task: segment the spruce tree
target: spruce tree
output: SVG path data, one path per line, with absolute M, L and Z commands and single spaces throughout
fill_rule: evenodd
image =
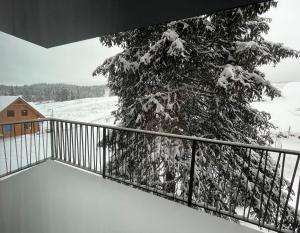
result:
M 94 71 L 93 75 L 101 74 L 108 77 L 108 86 L 119 98 L 119 107 L 114 113 L 117 121 L 125 127 L 187 135 L 230 141 L 262 145 L 268 145 L 273 142 L 269 131 L 273 126 L 269 121 L 271 115 L 254 109 L 250 104 L 254 101 L 261 101 L 263 94 L 272 98 L 280 96 L 280 92 L 266 79 L 264 73 L 259 70 L 260 66 L 268 64 L 277 65 L 282 59 L 300 56 L 297 51 L 285 47 L 280 43 L 274 43 L 264 39 L 264 34 L 268 32 L 270 19 L 263 17 L 263 13 L 276 6 L 276 2 L 269 2 L 177 21 L 162 25 L 156 25 L 101 37 L 100 42 L 106 46 L 119 46 L 123 48 L 122 52 L 108 59 Z M 284 179 L 280 188 L 279 169 L 275 169 L 276 162 L 269 153 L 226 146 L 200 143 L 197 146 L 193 201 L 206 204 L 236 215 L 242 207 L 248 211 L 251 217 L 255 219 L 265 218 L 266 223 L 275 224 L 277 207 L 282 215 L 287 196 L 278 194 L 280 189 L 287 189 L 291 185 Z M 133 179 L 134 174 L 138 174 L 135 181 L 162 189 L 185 198 L 188 191 L 188 178 L 192 145 L 189 141 L 152 137 L 128 139 L 134 141 L 140 148 L 147 148 L 137 156 L 128 152 L 126 158 L 115 151 L 115 169 L 127 162 L 127 178 Z M 293 224 L 293 208 L 289 206 L 283 221 L 286 228 L 291 228 Z M 154 161 L 151 155 L 159 150 L 161 156 Z M 270 185 L 275 172 L 275 185 L 271 191 Z M 264 199 L 271 192 L 269 203 Z M 153 176 L 149 181 L 149 170 Z M 160 178 L 163 172 L 164 178 Z

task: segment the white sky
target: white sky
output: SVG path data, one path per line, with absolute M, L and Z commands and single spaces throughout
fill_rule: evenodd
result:
M 57 47 L 49 49 L 45 49 L 41 47 L 1 32 L 0 33 L 0 84 L 10 84 L 19 85 L 45 82 L 50 83 L 65 83 L 81 85 L 97 85 L 106 83 L 105 78 L 96 77 L 92 77 L 92 71 L 108 57 L 120 51 L 120 48 L 107 48 L 101 45 L 98 39 L 93 39 Z M 298 11 L 300 8 L 300 0 L 279 0 L 278 7 L 269 11 L 267 15 L 273 19 L 270 31 L 266 38 L 275 42 L 282 42 L 287 46 L 295 49 L 300 50 L 300 25 L 299 27 L 300 17 Z M 279 82 L 300 81 L 300 60 L 288 59 L 279 64 L 276 68 L 270 67 L 263 67 L 268 79 L 272 82 Z

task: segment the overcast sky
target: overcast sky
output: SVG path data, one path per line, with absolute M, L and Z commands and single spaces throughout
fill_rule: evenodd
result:
M 105 78 L 96 77 L 92 77 L 93 70 L 104 61 L 104 59 L 120 51 L 120 48 L 107 48 L 101 45 L 98 39 L 93 39 L 66 45 L 49 49 L 45 49 L 41 47 L 1 32 L 0 33 L 0 84 L 11 84 L 18 85 L 38 83 L 65 83 L 83 85 L 97 85 L 106 83 Z M 275 42 L 282 42 L 287 46 L 295 49 L 300 50 L 300 27 L 298 24 L 300 21 L 300 17 L 298 12 L 300 8 L 300 0 L 279 0 L 278 7 L 269 11 L 267 15 L 273 19 L 270 31 L 266 38 Z M 272 82 L 279 82 L 300 81 L 300 60 L 288 59 L 279 64 L 276 68 L 270 67 L 263 67 L 268 79 Z

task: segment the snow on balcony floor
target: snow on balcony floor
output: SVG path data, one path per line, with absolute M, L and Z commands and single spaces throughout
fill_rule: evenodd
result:
M 195 210 L 182 205 L 162 198 L 103 178 L 53 161 L 47 162 L 1 181 L 0 182 L 0 233 L 103 233 L 169 233 L 200 233 L 232 233 L 236 232 L 253 233 L 257 231 Z

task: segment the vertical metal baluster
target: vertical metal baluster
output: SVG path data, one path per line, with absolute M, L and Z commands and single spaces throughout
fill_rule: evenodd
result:
M 95 170 L 97 173 L 98 171 L 98 160 L 99 152 L 100 142 L 99 131 L 99 127 L 96 127 L 96 135 L 95 150 L 96 150 L 95 157 L 95 167 L 96 165 Z M 100 159 L 99 160 L 100 162 Z M 100 169 L 99 170 L 100 172 Z
M 80 124 L 76 126 L 78 127 L 77 134 L 77 147 L 78 151 L 77 149 L 78 153 L 77 158 L 78 162 L 78 166 L 81 166 L 81 162 L 83 159 L 81 149 L 81 140 L 80 136 L 82 128 L 81 130 L 81 126 L 82 127 Z
M 6 145 L 4 137 L 4 127 L 2 124 L 1 126 L 3 134 L 2 140 L 3 144 L 4 157 L 5 161 L 6 169 L 6 173 L 8 173 L 8 169 L 7 156 L 6 149 Z
M 58 121 L 56 121 L 56 141 L 55 145 L 58 145 L 56 146 L 57 150 L 56 156 L 59 160 L 61 156 L 61 150 L 60 143 L 61 145 L 60 140 L 60 122 Z
M 298 217 L 297 219 L 298 215 L 299 202 L 300 188 L 300 179 L 299 177 L 298 187 L 296 201 L 296 206 L 294 214 L 294 220 L 293 227 L 293 231 L 294 233 L 297 227 L 299 228 L 299 221 L 297 226 Z M 299 155 L 297 155 L 298 157 L 299 159 Z
M 133 132 L 127 132 L 127 136 L 126 143 L 127 146 L 125 151 L 124 166 L 125 178 L 127 181 L 130 180 L 130 174 L 129 165 L 129 161 L 128 163 L 131 154 L 133 154 L 132 149 L 132 147 L 135 143 L 134 139 Z
M 75 165 L 76 165 L 76 156 L 75 158 L 76 152 L 76 139 L 75 141 L 76 133 L 76 124 L 71 123 L 73 124 L 71 124 L 72 130 L 71 128 L 72 147 L 72 164 Z
M 93 166 L 92 168 L 94 172 L 96 171 L 95 156 L 96 151 L 94 150 L 96 150 L 95 139 L 95 134 L 94 136 L 95 132 L 95 128 L 93 126 L 91 129 L 91 137 L 92 145 L 91 149 L 92 155 Z
M 71 137 L 72 134 L 71 129 L 72 123 L 67 123 L 66 131 L 67 151 L 68 156 L 67 157 L 67 161 L 69 164 L 73 164 L 71 163 L 72 159 L 72 155 L 71 151 L 72 147 L 71 148 L 72 144 Z
M 260 168 L 262 161 L 264 151 L 262 149 L 261 155 L 260 153 L 260 158 L 259 163 L 257 167 L 257 175 L 256 173 L 255 181 L 254 185 L 253 192 L 250 203 L 248 212 L 247 216 L 247 220 L 249 220 L 250 212 L 254 197 L 253 199 L 254 194 L 255 196 L 255 191 L 257 183 L 260 170 Z
M 116 159 L 117 152 L 116 148 L 117 150 L 116 146 L 117 142 L 117 136 L 118 132 L 117 134 L 118 131 L 116 130 L 112 132 L 115 132 L 113 133 L 112 134 L 112 141 L 111 139 L 112 144 L 111 149 L 112 147 L 112 151 L 110 163 L 110 174 L 113 175 L 114 175 L 113 172 L 115 172 L 114 169 L 113 164 Z M 114 156 L 114 160 L 113 158 Z
M 51 137 L 53 137 L 53 146 L 55 149 L 54 148 L 53 153 L 50 154 L 53 156 L 55 157 L 53 158 L 58 158 L 59 153 L 58 150 L 58 122 L 56 121 L 52 121 L 53 125 L 53 133 Z
M 171 183 L 173 187 L 174 184 L 174 189 L 172 194 L 173 198 L 174 199 L 175 199 L 176 185 L 176 167 L 175 156 L 173 156 L 170 158 L 174 161 L 171 162 L 173 163 L 171 169 L 174 169 L 175 172 L 174 173 L 175 175 L 173 181 Z M 172 148 L 173 147 L 172 149 L 174 149 L 174 145 L 175 147 L 176 145 L 171 144 Z M 147 145 L 147 147 L 149 143 L 148 141 Z
M 59 160 L 61 160 L 62 154 L 62 150 L 61 143 L 62 145 L 61 140 L 61 122 L 59 121 L 57 121 L 57 141 L 58 149 L 58 153 L 57 158 L 58 156 Z
M 145 137 L 145 134 L 139 134 L 135 133 L 135 137 L 139 135 L 141 135 L 143 138 L 143 145 L 142 147 L 138 147 L 136 144 L 135 148 L 134 148 L 137 154 L 138 159 L 139 163 L 137 166 L 137 167 L 134 167 L 134 173 L 132 174 L 134 174 L 133 178 L 135 181 L 140 180 L 141 182 L 142 178 L 142 173 L 140 165 L 143 156 L 143 152 L 144 154 L 146 153 L 145 150 L 147 143 L 147 141 Z
M 24 131 L 25 145 L 26 159 L 27 164 L 26 165 L 30 164 L 29 163 L 28 148 L 27 138 L 27 134 L 25 130 Z
M 149 170 L 151 171 L 149 172 L 154 171 L 155 174 L 155 168 L 153 166 L 155 162 L 152 160 L 155 160 L 155 142 L 157 137 L 155 137 L 153 141 L 152 139 L 151 146 L 150 161 L 149 166 L 150 166 Z M 153 180 L 153 178 L 155 175 L 151 173 L 150 174 L 150 187 L 153 188 L 153 183 L 154 185 L 155 180 Z M 155 184 L 154 187 L 155 189 Z M 152 156 L 151 154 L 152 152 Z
M 54 125 L 54 121 L 52 120 L 50 120 L 50 142 L 51 158 L 54 159 L 55 157 L 55 152 L 56 154 L 55 147 L 56 143 L 55 142 L 55 135 L 54 128 L 55 130 Z M 47 158 L 48 156 L 48 142 L 49 144 L 48 140 L 49 126 L 49 121 L 47 121 L 46 139 L 46 148 Z
M 107 141 L 108 151 L 107 162 L 108 172 L 109 176 L 112 176 L 112 169 L 111 164 L 112 166 L 112 161 L 114 153 L 114 146 L 113 145 L 114 141 L 113 143 L 114 137 L 114 131 L 112 129 L 108 129 L 107 135 L 108 133 Z
M 118 152 L 117 154 L 118 146 L 118 136 L 119 132 L 120 131 L 116 130 L 114 142 L 114 158 L 115 158 L 112 164 L 112 169 L 114 170 L 111 170 L 115 173 L 113 174 L 116 175 L 116 171 L 118 164 L 116 164 L 116 162 L 118 159 Z
M 62 142 L 63 134 L 63 128 L 62 130 L 63 125 L 61 124 L 64 124 L 60 121 L 58 122 L 59 124 L 58 138 L 59 142 L 59 158 L 62 162 L 63 152 L 63 140 Z
M 243 214 L 243 218 L 247 217 L 246 216 L 247 201 L 248 197 L 248 189 L 249 179 L 251 171 L 251 153 L 252 155 L 251 151 L 252 151 L 250 147 L 249 150 L 248 157 L 250 157 L 246 159 L 248 159 L 248 171 L 246 177 L 246 182 L 245 197 L 244 203 Z M 250 209 L 250 206 L 249 207 Z
M 217 165 L 218 169 L 218 175 L 217 173 L 218 177 L 218 182 L 217 180 L 218 188 L 217 186 L 218 197 L 220 197 L 219 188 L 220 183 L 221 179 L 222 162 L 222 145 L 217 144 L 219 145 L 217 145 L 219 149 L 219 160 Z M 221 202 L 219 199 L 216 202 L 216 212 L 219 213 L 220 213 L 221 207 L 220 201 Z
M 102 158 L 103 162 L 102 175 L 104 179 L 106 176 L 106 128 L 103 128 L 103 140 L 102 138 L 103 146 L 103 160 Z
M 192 206 L 193 187 L 194 179 L 195 164 L 195 160 L 196 150 L 197 142 L 198 141 L 194 140 L 192 142 L 192 152 L 191 159 L 190 170 L 189 183 L 188 200 L 188 206 Z
M 61 160 L 64 161 L 65 161 L 65 132 L 64 123 L 65 122 L 61 121 L 61 137 L 60 135 L 61 141 Z
M 45 138 L 45 135 L 46 137 L 44 129 L 46 121 L 45 123 L 43 120 L 42 125 L 42 141 L 43 153 L 43 157 L 44 161 L 47 157 L 47 155 L 45 149 L 45 140 L 44 142 Z
M 33 122 L 32 123 L 33 127 L 32 128 L 34 140 L 34 149 L 36 162 L 38 162 L 37 154 L 36 141 L 35 125 L 37 123 Z
M 40 126 L 40 122 L 37 122 L 38 126 L 38 134 L 39 132 L 38 136 L 39 134 L 38 145 L 38 160 L 40 161 L 41 154 L 40 156 L 41 153 L 40 152 L 40 145 L 41 147 L 40 139 L 41 133 Z
M 236 188 L 237 187 L 233 187 L 234 183 L 235 175 L 237 164 L 237 162 L 235 158 L 237 156 L 235 152 L 234 148 L 236 148 L 235 146 L 231 146 L 231 150 L 233 155 L 232 166 L 232 170 L 229 176 L 231 176 L 230 183 L 229 181 L 230 189 L 231 190 L 229 196 L 230 194 L 229 203 L 229 214 L 232 216 L 234 216 L 234 209 L 233 209 L 235 201 L 233 195 L 234 197 L 234 192 Z
M 245 166 L 245 158 L 247 155 L 247 148 L 245 148 L 246 149 L 245 153 L 241 153 L 243 154 L 243 161 L 239 177 L 238 187 L 236 192 L 235 201 L 233 209 L 234 213 L 233 211 L 233 215 L 235 214 L 235 210 L 237 206 L 238 203 L 237 202 L 240 189 L 240 186 L 242 186 L 242 180 L 243 170 Z M 243 149 L 243 148 L 238 148 L 242 151 Z
M 276 229 L 277 229 L 278 221 L 278 215 L 280 210 L 281 198 L 282 186 L 284 171 L 285 165 L 285 161 L 286 155 L 284 152 L 283 157 L 283 159 L 281 173 L 280 180 L 279 189 L 279 193 L 277 205 L 277 209 L 276 213 L 275 224 Z
M 80 166 L 84 167 L 85 163 L 85 157 L 83 145 L 83 135 L 82 137 L 83 133 L 83 127 L 81 123 L 80 125 L 80 133 L 79 137 L 80 143 L 80 152 L 81 156 L 80 154 L 80 159 L 82 163 L 80 163 Z
M 279 167 L 279 163 L 281 158 L 281 154 L 280 152 L 276 163 L 274 174 L 272 178 L 272 180 L 270 190 L 268 197 L 267 203 L 265 208 L 265 212 L 263 220 L 263 225 L 264 225 L 266 220 L 268 209 L 269 204 L 272 193 L 272 192 L 274 185 L 277 173 L 278 167 Z
M 87 159 L 88 157 L 87 163 L 88 167 L 86 168 L 89 170 L 91 170 L 91 139 L 89 135 L 90 135 L 89 132 L 91 130 L 91 126 L 90 125 L 87 129 L 87 134 L 86 132 L 87 140 Z
M 80 154 L 79 150 L 78 135 L 78 124 L 75 124 L 74 129 L 76 130 L 74 131 L 75 137 L 75 147 L 74 145 L 75 152 L 74 156 L 75 162 L 75 164 L 79 166 L 79 152 Z
M 81 166 L 81 148 L 80 143 L 81 145 L 80 139 L 80 135 L 81 125 L 79 125 L 77 124 L 76 128 L 76 132 L 77 148 L 77 158 L 78 166 Z
M 12 124 L 10 124 L 10 136 L 9 141 L 10 142 L 9 145 L 10 150 L 9 148 L 10 154 L 10 174 L 12 171 L 12 144 L 11 146 L 12 142 L 11 143 L 12 139 L 12 130 L 13 132 L 12 128 Z
M 160 140 L 159 147 L 160 145 L 159 152 L 159 157 L 158 155 L 159 159 L 157 160 L 159 160 L 158 167 L 159 165 L 158 170 L 159 174 L 161 171 L 160 164 L 162 160 L 162 143 L 163 139 L 162 141 L 162 136 L 160 136 Z M 158 178 L 159 180 L 160 178 L 160 173 Z M 158 190 L 157 188 L 156 190 Z
M 226 155 L 226 151 L 225 154 L 224 158 L 228 159 L 227 160 L 227 165 L 226 170 L 224 175 L 225 181 L 224 179 L 222 190 L 224 190 L 223 192 L 225 191 L 227 182 L 226 176 L 229 172 L 230 166 L 230 160 L 229 162 L 230 158 L 227 156 Z M 222 150 L 224 147 L 225 146 L 222 146 Z M 221 200 L 222 202 L 224 201 L 222 200 Z M 221 210 L 222 209 L 218 210 L 221 211 Z M 223 193 L 222 194 L 223 196 Z
M 85 146 L 86 162 L 86 168 L 89 169 L 90 165 L 89 163 L 90 159 L 89 144 L 89 135 L 88 137 L 89 126 L 86 125 L 85 130 Z
M 52 143 L 53 144 L 54 144 L 54 140 L 51 139 L 53 139 L 52 136 L 52 129 L 53 129 L 51 125 L 52 120 L 50 120 L 50 129 L 49 128 L 49 121 L 46 121 L 46 131 L 45 138 L 46 142 L 45 144 L 46 154 L 46 158 L 50 157 L 48 155 L 48 143 L 49 143 L 48 139 L 48 135 L 49 133 L 51 134 L 50 139 L 50 151 L 51 149 L 50 153 L 51 159 L 54 159 L 54 152 Z M 50 132 L 48 131 L 50 130 Z
M 280 226 L 279 228 L 281 232 L 283 224 L 283 223 L 285 216 L 288 205 L 289 199 L 290 199 L 290 195 L 292 190 L 292 188 L 294 181 L 298 166 L 300 157 L 298 155 L 297 157 L 296 163 L 293 173 L 292 178 L 288 192 L 288 193 L 285 205 L 283 210 L 282 217 L 280 222 Z
M 65 162 L 67 162 L 67 147 L 66 143 L 67 145 L 66 135 L 67 131 L 66 126 L 67 128 L 67 123 L 65 122 L 61 122 L 62 130 L 61 128 L 62 134 L 61 133 L 62 137 L 61 135 L 62 145 L 62 157 L 61 159 Z
M 120 173 L 120 169 L 122 157 L 120 153 L 121 149 L 122 145 L 121 147 L 121 142 L 122 132 L 120 131 L 118 131 L 118 136 L 116 141 L 117 141 L 116 149 L 117 157 L 117 162 L 116 166 L 118 167 L 115 168 L 115 172 L 118 177 L 118 178 L 122 178 L 121 174 Z
M 265 180 L 267 167 L 268 155 L 268 151 L 266 151 L 265 154 L 265 159 L 264 170 L 263 181 L 261 189 L 260 205 L 260 207 L 259 211 L 260 211 L 258 223 L 259 223 L 259 226 L 261 226 L 261 219 L 263 214 L 262 210 L 263 202 L 263 197 L 265 190 L 264 191 Z
M 129 162 L 130 174 L 130 180 L 131 182 L 135 181 L 136 175 L 137 177 L 138 168 L 136 166 L 135 162 L 138 161 L 140 155 L 139 154 L 138 148 L 142 148 L 144 145 L 143 136 L 142 134 L 138 134 L 134 132 L 133 133 L 133 141 L 135 141 L 134 145 L 132 146 L 131 153 L 135 154 L 134 155 L 134 159 L 133 160 L 130 156 L 128 162 Z M 140 136 L 141 143 L 139 146 L 139 137 Z
M 66 141 L 67 153 L 67 157 L 66 161 L 68 164 L 72 164 L 72 138 L 71 140 L 72 134 L 72 130 L 71 132 L 72 127 L 72 123 L 68 122 L 66 126 Z
M 149 158 L 151 155 L 151 148 L 149 148 L 150 145 L 154 137 L 152 135 L 148 135 L 149 137 L 147 139 L 147 143 L 145 148 L 146 150 L 145 157 L 143 157 L 145 162 L 144 166 L 146 166 L 146 170 L 147 169 L 145 173 L 145 180 L 144 185 L 145 183 L 146 187 L 149 187 L 149 179 L 150 173 Z M 174 183 L 175 181 L 175 176 L 174 178 Z M 174 162 L 173 164 L 175 164 Z
M 64 143 L 65 139 L 64 141 L 65 136 L 64 123 L 62 120 L 60 123 L 60 140 L 61 150 L 60 157 L 61 161 L 64 161 L 65 155 L 65 141 Z
M 86 155 L 87 157 L 86 150 L 86 145 L 85 147 L 86 140 L 84 135 L 85 135 L 86 130 L 86 126 L 84 124 L 82 127 L 82 132 L 81 136 L 82 142 L 82 147 L 83 163 L 83 168 L 86 167 L 86 162 L 87 164 L 86 160 L 87 162 Z
M 116 157 L 116 136 L 117 132 L 116 134 L 117 131 L 116 130 L 112 130 L 110 144 L 111 142 L 111 148 L 112 152 L 110 158 L 110 175 L 112 176 L 114 171 L 113 170 L 113 157 Z
M 58 158 L 58 144 L 57 133 L 58 135 L 57 128 L 57 123 L 58 125 L 57 121 L 51 120 L 50 122 L 51 126 L 50 124 L 51 130 L 50 128 L 51 132 L 51 153 L 52 159 L 54 159 Z
M 124 166 L 123 168 L 124 164 L 124 147 L 125 145 L 124 140 L 125 142 L 124 138 L 126 138 L 125 133 L 125 131 L 122 131 L 122 132 L 120 140 L 121 147 L 120 148 L 120 160 L 121 160 L 120 164 L 119 168 L 120 167 L 119 173 L 121 177 L 120 178 L 124 180 L 124 168 L 123 170 Z
M 20 144 L 20 166 L 22 169 L 23 165 L 22 167 L 23 163 L 22 161 L 23 159 L 23 155 L 22 157 L 23 153 L 23 124 L 20 124 L 21 131 L 20 140 L 21 141 Z
M 64 160 L 67 164 L 68 163 L 70 154 L 69 153 L 69 136 L 68 127 L 69 123 L 65 122 L 64 125 L 64 133 L 63 131 L 64 137 Z
M 70 123 L 69 132 L 69 162 L 70 164 L 74 164 L 73 156 L 74 154 L 74 144 L 73 141 L 74 143 L 73 139 L 74 141 L 73 136 L 73 123 Z
M 17 141 L 16 137 L 17 139 L 16 132 L 16 128 L 15 130 L 16 124 L 13 124 L 14 135 L 15 149 L 16 155 L 17 169 L 20 169 L 19 163 L 18 152 L 18 148 L 17 150 L 18 147 Z

